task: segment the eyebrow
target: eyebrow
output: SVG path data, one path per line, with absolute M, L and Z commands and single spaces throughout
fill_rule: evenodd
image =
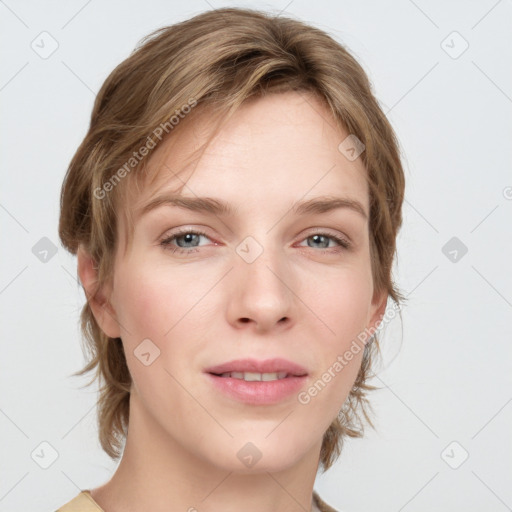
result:
M 139 209 L 136 214 L 137 218 L 141 217 L 153 210 L 162 206 L 174 206 L 196 212 L 200 212 L 209 213 L 221 216 L 233 216 L 237 213 L 238 209 L 223 201 L 215 198 L 207 197 L 186 197 L 168 193 L 164 193 L 153 198 Z M 362 204 L 358 201 L 354 199 L 330 196 L 322 196 L 308 200 L 295 202 L 291 209 L 295 215 L 299 215 L 325 213 L 340 208 L 345 208 L 350 209 L 358 213 L 367 220 L 368 216 Z

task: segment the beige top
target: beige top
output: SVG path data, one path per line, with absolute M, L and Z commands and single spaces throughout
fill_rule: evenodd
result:
M 74 498 L 59 508 L 56 512 L 105 512 L 94 500 L 91 495 L 89 490 L 83 490 Z M 331 507 L 322 500 L 321 500 L 316 491 L 313 491 L 313 500 L 311 512 L 338 512 L 333 508 Z

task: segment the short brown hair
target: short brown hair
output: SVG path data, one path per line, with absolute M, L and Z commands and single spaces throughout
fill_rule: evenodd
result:
M 324 32 L 297 20 L 247 9 L 225 8 L 202 13 L 188 20 L 157 30 L 142 40 L 130 56 L 115 68 L 105 81 L 95 100 L 88 132 L 69 165 L 62 187 L 59 235 L 64 247 L 75 255 L 82 245 L 91 256 L 98 268 L 98 289 L 110 279 L 118 241 L 117 219 L 129 189 L 128 183 L 147 179 L 145 160 L 126 166 L 134 150 L 148 143 L 157 126 L 168 126 L 166 136 L 172 136 L 175 130 L 168 125 L 170 117 L 182 112 L 184 105 L 196 104 L 190 118 L 209 108 L 223 121 L 247 100 L 281 92 L 294 91 L 314 93 L 332 114 L 338 126 L 364 143 L 365 149 L 361 155 L 367 174 L 370 198 L 370 249 L 375 291 L 385 291 L 398 305 L 401 297 L 392 280 L 391 270 L 396 247 L 396 237 L 402 221 L 401 211 L 404 193 L 404 178 L 398 143 L 392 128 L 372 92 L 370 82 L 362 67 L 344 47 Z M 105 452 L 114 459 L 119 458 L 128 427 L 131 379 L 120 338 L 108 338 L 98 324 L 87 301 L 81 313 L 81 326 L 90 358 L 86 366 L 74 375 L 81 375 L 94 369 L 102 384 L 98 400 L 98 422 L 100 443 Z M 362 363 L 354 385 L 339 415 L 324 434 L 319 460 L 325 472 L 340 454 L 344 436 L 361 437 L 364 429 L 358 411 L 360 407 L 366 420 L 373 426 L 366 410 L 369 405 L 366 393 L 375 388 L 367 383 L 374 358 L 379 349 L 376 337 L 365 346 Z

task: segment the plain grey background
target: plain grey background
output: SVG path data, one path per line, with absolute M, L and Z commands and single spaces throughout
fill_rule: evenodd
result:
M 497 511 L 512 510 L 512 348 L 510 330 L 512 315 L 511 230 L 512 208 L 511 137 L 512 117 L 512 6 L 510 1 L 313 1 L 239 2 L 205 1 L 28 1 L 0 0 L 1 73 L 0 77 L 2 186 L 0 190 L 1 254 L 0 293 L 2 350 L 0 380 L 0 511 L 54 510 L 82 490 L 108 481 L 116 466 L 100 449 L 95 426 L 95 386 L 79 389 L 87 380 L 69 377 L 85 363 L 79 340 L 78 316 L 85 299 L 76 282 L 76 260 L 61 248 L 57 234 L 60 186 L 69 161 L 85 135 L 95 94 L 110 71 L 130 53 L 138 41 L 152 30 L 222 6 L 246 6 L 297 17 L 324 30 L 346 45 L 367 71 L 376 95 L 397 133 L 404 155 L 407 183 L 403 228 L 400 234 L 395 277 L 408 300 L 402 319 L 389 323 L 383 339 L 384 365 L 372 383 L 382 388 L 372 394 L 377 432 L 368 429 L 365 439 L 347 441 L 337 465 L 318 478 L 315 487 L 323 499 L 341 511 Z

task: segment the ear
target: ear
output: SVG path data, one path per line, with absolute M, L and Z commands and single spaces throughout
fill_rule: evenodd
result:
M 117 338 L 121 336 L 120 332 L 120 328 L 115 311 L 109 300 L 112 292 L 111 284 L 105 285 L 101 288 L 97 290 L 98 273 L 95 262 L 88 252 L 80 245 L 77 252 L 78 268 L 78 274 L 88 301 L 89 305 L 98 324 L 105 334 L 111 338 Z
M 387 303 L 388 295 L 387 291 L 385 289 L 381 291 L 374 294 L 369 310 L 369 315 L 370 319 L 367 329 L 372 332 L 372 333 L 376 331 L 385 313 Z

